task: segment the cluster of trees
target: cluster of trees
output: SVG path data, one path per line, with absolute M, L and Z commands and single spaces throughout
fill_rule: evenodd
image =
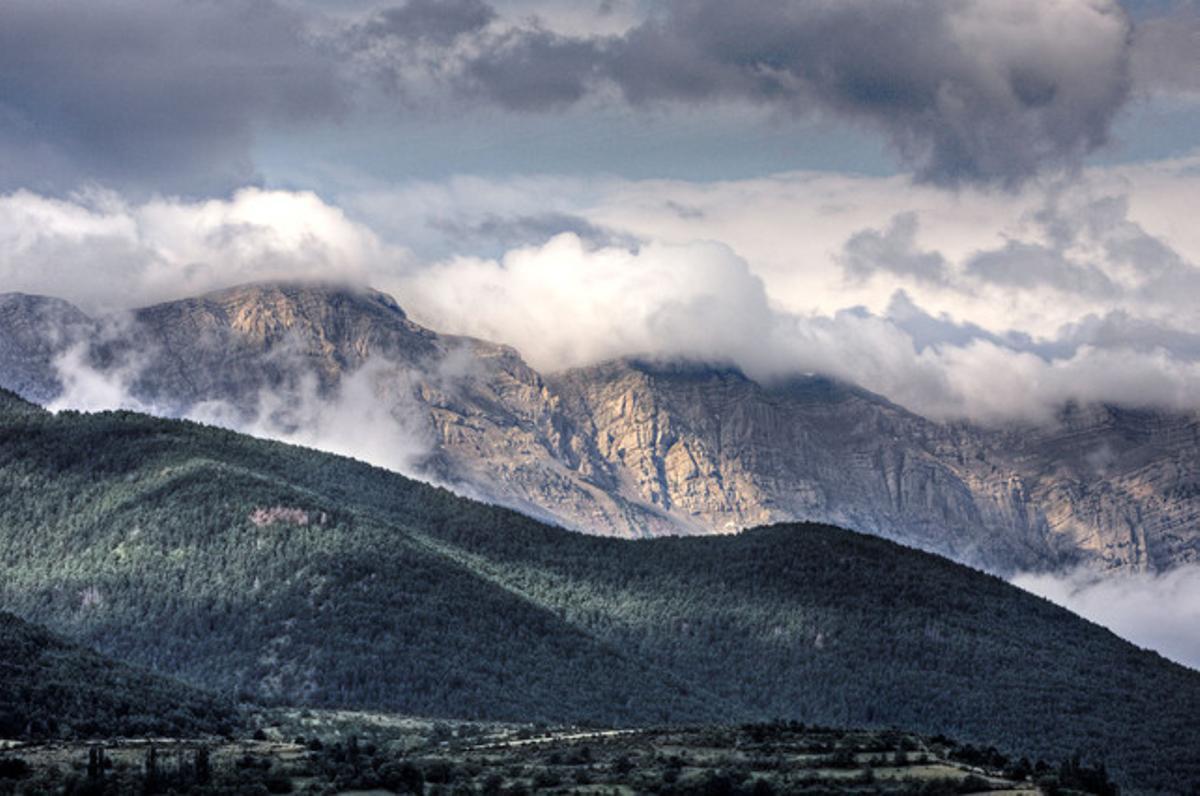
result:
M 1002 773 L 1006 778 L 1019 781 L 1033 780 L 1042 792 L 1050 796 L 1077 791 L 1102 796 L 1118 796 L 1119 788 L 1112 780 L 1104 761 L 1084 765 L 1079 754 L 1072 755 L 1056 766 L 1039 759 L 1032 763 L 1028 757 L 1013 759 L 993 747 L 981 748 L 970 744 L 961 745 L 940 735 L 931 740 L 948 759 Z
M 220 766 L 214 765 L 208 745 L 165 749 L 149 746 L 139 761 L 114 763 L 103 746 L 93 746 L 88 749 L 86 768 L 53 766 L 38 769 L 19 757 L 0 758 L 0 794 L 28 794 L 61 793 L 70 796 L 123 796 L 128 793 L 150 796 L 187 793 L 207 796 L 282 793 L 290 793 L 294 791 L 293 773 L 269 758 L 246 755 Z
M 800 525 L 757 530 L 730 537 L 629 541 L 579 536 L 353 461 L 192 424 L 123 413 L 53 415 L 0 409 L 0 606 L 105 652 L 236 699 L 391 710 L 428 716 L 614 725 L 757 720 L 773 717 L 844 726 L 900 726 L 920 732 L 943 732 L 1033 758 L 1062 759 L 1077 751 L 1107 760 L 1118 778 L 1176 791 L 1200 781 L 1200 675 L 1127 644 L 1106 631 L 987 575 L 889 542 L 823 526 Z M 254 523 L 255 511 L 278 507 L 325 519 L 320 524 Z
M 664 796 L 770 796 L 777 793 L 874 793 L 892 796 L 949 796 L 990 791 L 1000 786 L 980 775 L 930 777 L 928 769 L 877 777 L 870 763 L 847 766 L 854 771 L 830 771 L 825 762 L 800 759 L 790 766 L 781 761 L 808 746 L 802 734 L 784 738 L 772 730 L 766 744 L 776 756 L 747 760 L 743 736 L 719 730 L 727 746 L 713 746 L 700 730 L 641 736 L 628 748 L 621 740 L 592 746 L 569 741 L 551 743 L 530 749 L 512 748 L 481 752 L 459 747 L 428 747 L 413 754 L 385 749 L 352 737 L 342 741 L 296 738 L 295 743 L 306 751 L 298 755 L 293 747 L 247 747 L 230 744 L 211 753 L 208 745 L 149 746 L 136 758 L 124 750 L 115 750 L 116 762 L 101 745 L 87 749 L 87 765 L 36 769 L 15 756 L 0 756 L 0 794 L 58 792 L 80 796 L 103 796 L 130 793 L 250 794 L 323 793 L 382 791 L 399 794 L 487 796 L 525 796 L 532 793 L 606 792 L 625 789 Z M 1101 769 L 1085 768 L 1075 760 L 1064 763 L 1058 773 L 1037 779 L 1042 793 L 1117 796 Z M 896 754 L 894 744 L 862 744 L 865 734 L 838 742 L 853 755 L 872 749 Z M 674 753 L 666 755 L 656 749 L 664 741 Z

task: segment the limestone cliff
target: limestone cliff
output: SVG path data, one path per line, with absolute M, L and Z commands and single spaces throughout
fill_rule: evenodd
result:
M 558 374 L 538 374 L 512 348 L 433 332 L 411 321 L 394 301 L 381 293 L 324 286 L 275 284 L 249 286 L 155 306 L 97 324 L 61 301 L 0 296 L 0 385 L 42 402 L 61 389 L 53 362 L 68 346 L 90 338 L 89 358 L 95 368 L 132 374 L 128 388 L 139 400 L 167 414 L 181 414 L 215 400 L 249 416 L 264 409 L 263 395 L 296 395 L 308 383 L 318 396 L 334 396 L 351 375 L 375 368 L 372 388 L 398 421 L 416 422 L 428 439 L 421 472 L 468 494 L 494 500 L 583 531 L 626 536 L 723 532 L 788 519 L 822 520 L 886 536 L 1001 572 L 1082 564 L 1153 570 L 1200 558 L 1200 422 L 1195 416 L 1099 407 L 1065 407 L 1058 422 L 1047 427 L 996 429 L 934 423 L 863 390 L 814 376 L 763 386 L 734 370 L 690 364 L 620 361 Z

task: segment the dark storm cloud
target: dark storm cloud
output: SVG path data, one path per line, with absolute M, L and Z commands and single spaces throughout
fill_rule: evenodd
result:
M 1143 21 L 1138 27 L 1135 39 L 1133 64 L 1138 86 L 1148 92 L 1200 94 L 1200 7 L 1193 3 L 1177 5 L 1166 13 Z
M 878 1 L 826 3 L 783 3 L 759 0 L 734 4 L 707 0 L 673 4 L 670 15 L 630 35 L 618 80 L 633 102 L 657 97 L 723 95 L 748 97 L 802 112 L 816 108 L 862 122 L 881 130 L 922 179 L 940 183 L 985 182 L 1014 183 L 1047 167 L 1071 162 L 1107 140 L 1108 126 L 1127 95 L 1125 20 L 1115 6 L 1098 18 L 1099 4 L 1079 4 L 1061 19 L 1046 20 L 1037 5 L 1018 1 L 1008 5 L 1009 20 L 988 3 Z M 1107 41 L 1067 27 L 1058 39 L 1039 28 L 1063 24 L 1112 29 Z M 1085 75 L 1069 60 L 1049 55 L 1057 49 L 1094 63 Z M 1022 40 L 1013 40 L 1012 19 L 1023 19 Z
M 617 77 L 624 91 L 635 102 L 671 97 L 735 96 L 771 103 L 801 113 L 815 109 L 849 118 L 880 130 L 923 180 L 942 183 L 1015 183 L 1048 166 L 1068 164 L 1106 141 L 1110 122 L 1127 95 L 1125 20 L 1114 6 L 1110 20 L 1096 19 L 1096 4 L 1077 4 L 1068 21 L 1110 27 L 1120 33 L 1107 40 L 1073 41 L 1074 31 L 1057 41 L 1038 29 L 1039 10 L 1031 3 L 1011 3 L 1010 14 L 1026 18 L 1025 42 L 1014 41 L 1002 15 L 986 13 L 990 4 L 885 1 L 824 3 L 783 3 L 759 0 L 734 4 L 707 0 L 673 4 L 671 14 L 629 34 Z M 1100 67 L 1083 76 L 1069 61 L 1047 55 L 1055 48 L 1077 51 Z
M 444 101 L 488 103 L 517 112 L 556 112 L 584 101 L 619 101 L 632 107 L 757 105 L 789 115 L 834 117 L 878 131 L 920 179 L 948 186 L 971 183 L 1012 186 L 1043 170 L 1067 168 L 1107 141 L 1110 123 L 1129 93 L 1130 22 L 1114 0 L 926 0 L 741 0 L 670 0 L 651 6 L 650 15 L 620 35 L 592 36 L 553 30 L 535 19 L 505 20 L 484 0 L 409 0 L 379 7 L 350 20 L 279 0 L 93 0 L 8 0 L 0 5 L 0 186 L 58 190 L 91 178 L 114 184 L 202 192 L 253 179 L 252 147 L 256 130 L 271 124 L 291 125 L 336 118 L 354 104 L 359 110 L 378 104 L 379 94 L 364 88 L 363 76 L 382 77 L 392 102 L 445 108 Z
M 652 16 L 622 35 L 605 37 L 564 36 L 535 26 L 481 34 L 472 52 L 462 54 L 460 86 L 512 110 L 541 110 L 566 106 L 608 86 L 633 106 L 749 102 L 800 115 L 819 113 L 843 118 L 879 130 L 922 180 L 949 185 L 976 183 L 1014 185 L 1046 168 L 1069 167 L 1108 140 L 1110 124 L 1129 94 L 1130 22 L 1116 3 L 1083 1 L 1049 4 L 1034 0 L 995 2 L 849 0 L 833 3 L 768 0 L 677 0 L 660 5 Z
M 74 188 L 81 179 L 96 179 L 123 186 L 192 191 L 221 190 L 254 177 L 249 155 L 255 129 L 262 124 L 303 122 L 337 116 L 346 105 L 335 64 L 306 42 L 305 19 L 271 0 L 90 0 L 85 4 L 54 0 L 6 0 L 0 8 L 0 155 L 6 164 L 0 174 L 0 189 L 20 186 L 52 191 Z
M 599 42 L 569 37 L 541 29 L 512 31 L 490 41 L 486 49 L 467 63 L 463 76 L 463 86 L 473 95 L 487 98 L 513 110 L 536 111 L 565 107 L 578 102 L 591 90 L 603 73 L 604 48 Z

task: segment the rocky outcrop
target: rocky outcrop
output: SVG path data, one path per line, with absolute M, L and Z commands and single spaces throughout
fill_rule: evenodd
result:
M 625 362 L 569 373 L 552 380 L 610 467 L 627 475 L 622 484 L 627 498 L 660 507 L 692 530 L 721 531 L 796 518 L 826 521 L 883 535 L 997 569 L 1061 562 L 1071 551 L 1059 549 L 1038 521 L 1013 506 L 1025 506 L 1008 483 L 1012 471 L 998 469 L 986 435 L 934 424 L 869 393 L 814 376 L 766 388 L 733 371 Z
M 866 391 L 814 376 L 763 386 L 728 368 L 628 360 L 557 374 L 537 374 L 512 348 L 433 332 L 411 321 L 394 301 L 380 293 L 325 286 L 252 285 L 148 308 L 96 325 L 88 355 L 97 370 L 129 374 L 129 389 L 139 402 L 167 414 L 183 414 L 215 401 L 246 416 L 287 409 L 278 402 L 264 409 L 263 395 L 334 397 L 356 375 L 371 371 L 370 389 L 400 423 L 414 424 L 426 443 L 420 473 L 458 489 L 587 532 L 626 536 L 724 532 L 783 520 L 817 520 L 872 532 L 997 571 L 1058 568 L 1082 563 L 1111 568 L 1157 570 L 1200 558 L 1200 421 L 1192 416 L 1101 407 L 1066 407 L 1057 423 L 1042 428 L 994 429 L 931 422 Z M 0 385 L 43 402 L 61 389 L 54 362 L 93 322 L 63 302 L 22 296 L 0 298 Z

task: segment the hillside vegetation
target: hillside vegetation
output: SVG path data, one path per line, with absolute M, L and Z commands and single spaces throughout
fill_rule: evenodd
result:
M 235 713 L 231 704 L 169 680 L 115 662 L 29 624 L 8 613 L 0 612 L 0 738 L 81 738 L 142 735 L 191 736 L 227 732 L 235 727 Z
M 841 726 L 897 726 L 1051 760 L 1103 758 L 1117 777 L 1147 790 L 1186 791 L 1200 783 L 1200 675 L 1135 647 L 1096 626 L 986 574 L 885 541 L 826 526 L 784 525 L 727 537 L 627 541 L 574 535 L 353 461 L 186 423 L 123 413 L 49 415 L 7 396 L 0 403 L 0 606 L 123 659 L 232 696 L 241 693 L 284 703 L 371 708 L 443 717 L 629 725 L 782 719 Z
M 891 796 L 942 796 L 999 791 L 1007 796 L 1041 796 L 1045 794 L 1116 796 L 1105 770 L 1070 760 L 1053 767 L 1024 760 L 1002 762 L 987 750 L 891 731 L 848 731 L 789 724 L 644 729 L 594 732 L 570 728 L 532 730 L 464 723 L 454 725 L 409 720 L 397 739 L 394 733 L 325 737 L 262 732 L 256 740 L 149 741 L 142 739 L 99 744 L 43 743 L 26 745 L 8 758 L 0 752 L 0 794 L 85 793 L 191 794 L 329 793 L 470 794 L 660 794 L 664 796 L 771 796 L 775 794 L 887 794 Z M 310 722 L 321 723 L 321 711 L 305 710 Z

